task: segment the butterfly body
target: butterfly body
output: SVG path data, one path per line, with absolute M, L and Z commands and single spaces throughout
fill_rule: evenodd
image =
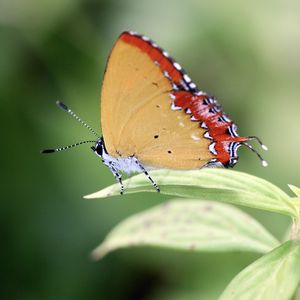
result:
M 142 171 L 138 163 L 138 161 L 133 155 L 131 156 L 126 157 L 118 156 L 111 156 L 107 151 L 104 144 L 103 138 L 101 138 L 96 142 L 95 147 L 91 147 L 95 154 L 101 158 L 103 163 L 111 169 L 113 170 L 124 172 L 127 174 L 137 173 L 142 172 Z
M 153 185 L 158 192 L 160 192 L 159 188 L 150 176 L 148 172 L 145 168 L 134 155 L 126 157 L 117 156 L 115 157 L 111 156 L 107 151 L 104 143 L 103 136 L 96 141 L 95 146 L 90 147 L 94 153 L 101 158 L 103 163 L 108 167 L 113 174 L 115 178 L 120 184 L 120 193 L 123 194 L 124 190 L 124 186 L 122 182 L 122 176 L 119 171 L 129 174 L 134 173 L 138 173 L 142 172 L 146 175 Z

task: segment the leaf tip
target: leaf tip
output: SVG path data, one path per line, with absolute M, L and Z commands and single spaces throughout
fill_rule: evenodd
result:
M 96 194 L 91 194 L 83 196 L 84 199 L 91 199 L 98 198 L 94 195 Z
M 100 259 L 98 254 L 97 254 L 93 251 L 92 251 L 89 256 L 90 260 L 94 262 L 98 261 Z
M 108 250 L 101 246 L 99 247 L 98 247 L 91 252 L 89 258 L 93 261 L 98 261 L 104 257 L 108 252 Z
M 297 187 L 291 184 L 288 184 L 288 186 L 293 193 L 298 197 L 300 197 L 300 188 Z

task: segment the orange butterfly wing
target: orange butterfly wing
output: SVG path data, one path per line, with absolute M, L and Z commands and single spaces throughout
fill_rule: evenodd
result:
M 167 54 L 146 38 L 125 32 L 119 38 L 114 46 L 108 61 L 102 88 L 101 101 L 101 123 L 103 136 L 106 148 L 109 154 L 114 157 L 128 157 L 134 155 L 143 165 L 158 168 L 183 169 L 192 169 L 199 168 L 215 157 L 209 150 L 210 140 L 203 137 L 206 130 L 200 127 L 199 121 L 192 121 L 189 115 L 180 107 L 176 107 L 172 93 L 175 83 L 185 83 L 182 79 L 182 73 L 178 71 L 181 66 L 174 67 L 175 62 L 168 58 Z

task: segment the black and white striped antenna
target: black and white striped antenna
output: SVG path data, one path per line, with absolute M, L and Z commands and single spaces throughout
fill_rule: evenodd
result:
M 85 122 L 73 112 L 70 108 L 60 101 L 56 101 L 56 105 L 64 111 L 71 115 L 74 118 L 79 122 L 91 132 L 98 138 L 100 138 L 100 136 Z
M 59 101 L 56 101 L 56 105 L 63 110 L 69 114 L 79 122 L 85 127 L 92 133 L 97 137 L 97 140 L 101 137 L 85 122 L 79 117 L 67 106 L 63 103 Z M 41 151 L 41 153 L 45 154 L 58 152 L 66 150 L 79 146 L 83 144 L 90 143 L 95 143 L 98 141 L 94 140 L 90 140 L 86 141 L 83 141 L 79 142 L 66 146 L 64 146 L 52 149 L 46 149 Z
M 47 149 L 41 150 L 41 152 L 42 154 L 46 154 L 51 153 L 58 152 L 70 149 L 78 146 L 83 144 L 90 143 L 94 143 L 97 141 L 80 141 L 82 142 L 75 143 L 70 145 L 57 148 L 53 149 Z

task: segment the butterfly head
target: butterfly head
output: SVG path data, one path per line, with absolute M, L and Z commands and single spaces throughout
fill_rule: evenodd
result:
M 93 145 L 91 148 L 94 153 L 95 151 L 95 154 L 102 158 L 104 153 L 107 154 L 107 152 L 105 148 L 103 137 L 99 138 L 96 142 L 94 147 Z

